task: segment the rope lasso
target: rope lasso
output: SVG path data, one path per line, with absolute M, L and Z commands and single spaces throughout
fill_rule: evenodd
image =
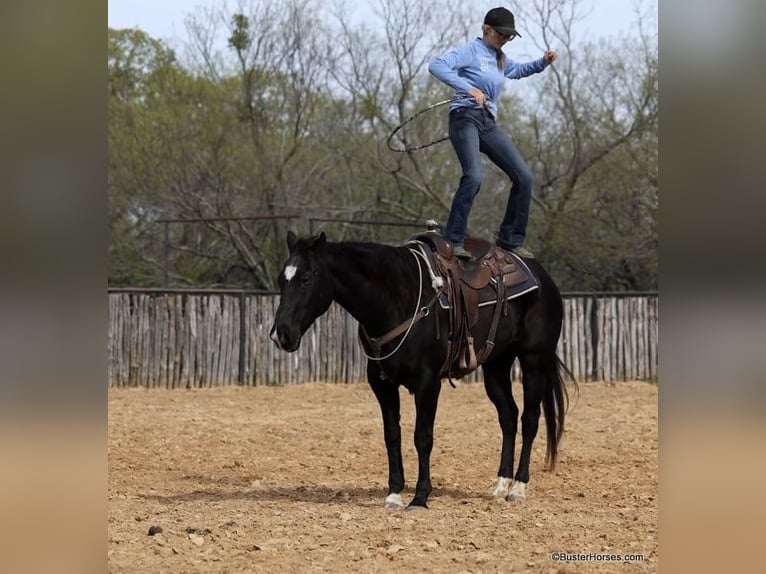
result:
M 436 108 L 450 103 L 453 99 L 447 99 L 431 105 L 417 112 L 408 118 L 393 130 L 389 136 L 386 142 L 387 147 L 392 151 L 399 153 L 402 153 L 426 148 L 437 144 L 449 139 L 448 135 L 424 144 L 416 145 L 409 147 L 405 144 L 403 149 L 392 147 L 392 140 L 399 130 L 419 116 L 427 112 Z

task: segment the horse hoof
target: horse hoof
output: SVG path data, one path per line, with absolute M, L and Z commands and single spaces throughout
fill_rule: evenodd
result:
M 398 494 L 389 494 L 384 501 L 384 508 L 397 510 L 403 508 L 404 504 L 402 500 L 401 495 L 397 493 Z
M 507 501 L 526 500 L 526 491 L 527 483 L 519 482 L 514 482 L 512 487 L 506 498 Z
M 504 477 L 498 477 L 497 484 L 492 493 L 492 496 L 499 499 L 505 499 L 508 495 L 510 491 L 512 483 L 512 479 Z
M 418 511 L 422 511 L 427 510 L 428 506 L 424 504 L 422 505 L 415 505 L 411 504 L 407 506 L 406 510 L 407 512 Z

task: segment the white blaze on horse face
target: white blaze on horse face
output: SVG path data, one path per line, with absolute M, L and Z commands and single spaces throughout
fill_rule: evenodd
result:
M 289 283 L 291 280 L 295 275 L 297 271 L 297 267 L 296 266 L 291 264 L 285 267 L 284 274 L 285 280 Z

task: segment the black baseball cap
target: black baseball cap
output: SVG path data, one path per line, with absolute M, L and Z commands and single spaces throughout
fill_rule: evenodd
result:
M 515 19 L 513 14 L 507 9 L 503 7 L 499 7 L 489 10 L 485 16 L 484 24 L 489 26 L 501 34 L 512 37 L 517 36 L 521 37 L 521 35 L 515 28 Z

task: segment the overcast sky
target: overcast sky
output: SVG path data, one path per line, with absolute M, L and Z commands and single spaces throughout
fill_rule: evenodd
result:
M 139 27 L 153 37 L 168 41 L 172 44 L 176 41 L 182 41 L 185 37 L 184 16 L 194 12 L 197 6 L 220 5 L 222 0 L 108 0 L 108 25 L 113 28 L 126 28 Z M 634 0 L 582 0 L 581 5 L 585 8 L 592 6 L 590 13 L 581 25 L 580 31 L 589 37 L 618 35 L 621 31 L 627 31 L 634 20 Z M 656 15 L 657 9 L 657 0 L 645 0 L 648 6 L 652 6 Z M 483 14 L 479 14 L 476 21 L 478 27 Z M 359 7 L 363 6 L 366 2 L 358 2 Z M 518 28 L 523 31 L 523 24 Z

